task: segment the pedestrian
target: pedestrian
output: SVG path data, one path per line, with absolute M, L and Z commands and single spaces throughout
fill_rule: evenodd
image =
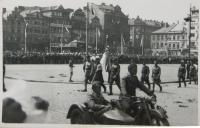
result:
M 5 63 L 3 61 L 3 92 L 6 92 L 7 90 L 5 86 L 4 77 L 5 79 L 5 72 L 6 68 L 5 67 Z
M 185 77 L 186 73 L 186 69 L 185 66 L 184 61 L 181 61 L 181 64 L 178 70 L 178 80 L 179 84 L 178 88 L 182 87 L 181 86 L 181 79 L 183 81 L 185 88 L 186 86 Z
M 196 69 L 192 61 L 191 61 L 190 65 L 189 76 L 190 74 L 189 79 L 189 84 L 191 84 L 191 81 L 194 81 L 195 85 L 197 83 L 195 81 Z
M 87 56 L 85 62 L 83 66 L 83 69 L 85 74 L 85 78 L 84 82 L 85 90 L 84 88 L 83 92 L 87 92 L 87 86 L 89 79 L 90 81 L 91 72 L 92 64 L 91 66 L 90 56 Z
M 143 85 L 145 81 L 146 82 L 148 86 L 149 91 L 151 88 L 149 80 L 149 75 L 150 71 L 149 68 L 145 63 L 144 61 L 143 63 L 142 72 L 141 81 Z
M 106 92 L 106 86 L 104 85 L 104 81 L 102 71 L 102 66 L 100 62 L 100 59 L 97 55 L 96 60 L 96 66 L 97 64 L 96 69 L 94 76 L 92 80 L 92 85 L 95 83 L 97 83 L 101 85 L 102 88 L 103 86 L 104 92 L 105 94 Z
M 120 81 L 120 66 L 118 62 L 118 59 L 116 58 L 112 60 L 114 61 L 113 62 L 111 66 L 110 73 L 109 82 L 108 80 L 109 84 L 109 87 L 110 91 L 109 95 L 113 95 L 112 88 L 113 82 L 114 84 L 114 81 L 121 92 Z
M 157 84 L 159 86 L 160 90 L 161 93 L 162 91 L 162 86 L 160 84 L 161 82 L 160 77 L 161 73 L 161 69 L 158 65 L 157 61 L 155 59 L 153 69 L 152 68 L 152 73 L 153 87 L 153 93 L 155 89 L 155 84 Z
M 73 59 L 71 57 L 69 60 L 69 65 L 70 73 L 69 82 L 73 82 L 72 78 L 73 74 L 73 67 L 74 67 L 73 63 Z
M 189 71 L 190 73 L 190 67 L 191 63 L 190 60 L 187 60 L 186 71 L 187 69 L 187 78 L 188 80 L 190 76 Z

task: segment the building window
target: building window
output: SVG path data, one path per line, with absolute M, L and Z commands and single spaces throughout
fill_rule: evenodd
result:
M 179 44 L 177 44 L 177 49 L 179 49 Z
M 171 49 L 171 43 L 169 43 L 169 49 Z
M 163 48 L 163 43 L 161 43 L 161 48 Z
M 175 40 L 175 34 L 173 37 L 173 40 Z
M 185 38 L 184 34 L 182 37 L 183 41 Z
M 179 34 L 177 37 L 177 40 L 179 40 L 180 36 L 179 38 Z
M 161 40 L 163 40 L 163 35 L 161 35 Z
M 175 49 L 175 44 L 173 44 L 173 49 Z

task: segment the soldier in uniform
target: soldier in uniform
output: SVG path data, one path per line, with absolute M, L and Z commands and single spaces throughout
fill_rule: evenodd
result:
M 161 69 L 158 65 L 157 61 L 154 61 L 154 65 L 155 64 L 152 70 L 152 74 L 153 86 L 153 93 L 155 89 L 155 84 L 157 84 L 159 86 L 160 90 L 161 93 L 162 91 L 162 86 L 160 85 L 161 79 L 160 81 Z
M 73 67 L 74 67 L 72 58 L 70 58 L 69 63 L 70 73 L 69 82 L 73 82 L 72 78 L 73 74 Z
M 109 87 L 110 91 L 109 95 L 113 95 L 112 90 L 112 86 L 114 81 L 116 83 L 119 89 L 120 90 L 121 90 L 120 83 L 120 64 L 119 66 L 118 60 L 116 57 L 113 61 L 112 65 L 111 66 L 110 74 L 109 81 Z
M 192 61 L 191 62 L 189 73 L 189 84 L 191 84 L 191 81 L 194 81 L 195 85 L 197 83 L 195 81 L 196 69 Z
M 104 81 L 102 71 L 102 65 L 100 63 L 100 58 L 98 57 L 96 57 L 96 68 L 95 73 L 92 80 L 92 84 L 96 84 L 97 83 L 103 87 L 104 88 L 104 92 L 106 92 L 106 86 L 104 85 Z
M 178 70 L 178 77 L 179 87 L 178 85 L 179 89 L 181 86 L 181 79 L 183 81 L 185 88 L 186 86 L 185 78 L 186 72 L 184 61 L 181 61 L 181 64 Z
M 191 64 L 189 60 L 188 59 L 186 68 L 187 70 L 187 78 L 188 80 L 190 76 L 189 71 L 190 73 L 190 66 Z
M 111 109 L 112 108 L 108 101 L 105 99 L 101 93 L 101 85 L 97 84 L 93 84 L 92 87 L 93 92 L 88 97 L 88 101 L 87 99 L 86 103 L 90 109 L 91 108 L 95 113 L 93 114 L 95 114 L 97 118 L 99 118 L 100 121 L 102 119 L 100 119 L 102 114 L 107 111 Z
M 141 81 L 144 85 L 144 82 L 146 82 L 148 86 L 149 91 L 151 89 L 149 79 L 149 75 L 150 71 L 148 66 L 143 62 L 142 74 L 141 79 Z
M 82 91 L 86 92 L 87 90 L 87 84 L 90 79 L 91 73 L 92 64 L 91 64 L 90 60 L 90 56 L 87 56 L 86 59 L 85 64 L 84 62 L 83 68 L 85 75 L 85 79 L 84 81 L 85 89 Z

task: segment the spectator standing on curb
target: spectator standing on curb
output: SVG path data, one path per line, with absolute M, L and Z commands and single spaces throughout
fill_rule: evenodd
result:
M 72 78 L 73 74 L 73 67 L 74 67 L 72 58 L 70 58 L 69 62 L 70 74 L 69 82 L 73 82 Z

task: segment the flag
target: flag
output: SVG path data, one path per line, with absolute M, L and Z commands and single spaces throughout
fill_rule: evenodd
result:
M 69 31 L 67 27 L 65 27 L 65 29 L 69 34 Z
M 99 38 L 100 36 L 100 31 L 97 27 L 97 31 Z
M 143 47 L 144 40 L 144 36 L 142 35 L 140 46 Z
M 122 34 L 122 41 L 123 45 L 125 45 L 125 41 Z

